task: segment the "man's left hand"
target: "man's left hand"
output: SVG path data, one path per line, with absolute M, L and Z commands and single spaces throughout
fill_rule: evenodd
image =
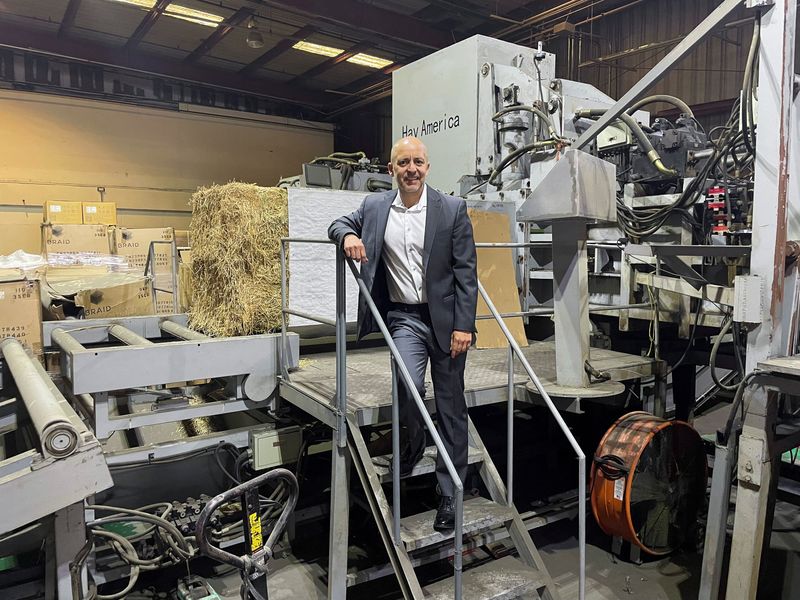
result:
M 451 337 L 451 358 L 456 358 L 458 355 L 467 351 L 472 342 L 472 333 L 463 331 L 453 330 Z

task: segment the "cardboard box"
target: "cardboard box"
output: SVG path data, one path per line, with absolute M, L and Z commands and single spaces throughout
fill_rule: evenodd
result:
M 21 279 L 19 280 L 0 283 L 0 340 L 9 337 L 17 338 L 23 345 L 35 355 L 42 355 L 42 308 L 38 281 Z
M 43 231 L 44 253 L 49 255 L 54 253 L 71 254 L 85 253 L 96 254 L 112 254 L 108 229 L 105 225 L 80 225 L 72 224 L 58 225 L 52 224 L 44 226 Z
M 0 235 L 0 256 L 6 256 L 20 250 L 30 254 L 41 254 L 42 250 L 42 235 L 41 231 L 42 225 L 38 223 L 12 224 L 2 225 L 2 235 Z
M 83 224 L 92 224 L 115 225 L 117 224 L 116 204 L 112 202 L 82 202 L 82 214 Z
M 47 223 L 60 224 L 83 224 L 83 219 L 81 202 L 45 201 L 43 208 L 43 221 Z
M 45 287 L 50 299 L 46 312 L 49 319 L 60 320 L 68 317 L 83 318 L 95 318 L 141 316 L 155 314 L 149 281 L 145 277 L 126 273 L 108 273 L 103 267 L 89 266 L 63 266 L 61 267 L 49 267 L 44 275 Z
M 131 229 L 118 227 L 114 229 L 113 246 L 117 255 L 126 257 L 129 266 L 138 270 L 144 275 L 149 249 L 151 242 L 156 241 L 172 242 L 174 238 L 173 228 L 159 228 Z M 155 275 L 172 273 L 172 250 L 170 244 L 154 244 L 155 264 Z M 164 281 L 171 281 L 171 277 L 163 277 Z
M 179 313 L 181 312 L 180 301 L 179 297 L 179 305 L 176 311 L 174 304 L 173 293 L 161 291 L 156 291 L 156 314 L 162 315 Z
M 176 230 L 174 231 L 176 244 L 180 248 L 187 248 L 191 246 L 189 231 L 187 230 Z
M 75 305 L 83 308 L 83 315 L 85 319 L 116 317 L 145 316 L 153 314 L 153 305 L 150 285 L 143 277 L 141 281 L 106 287 L 97 287 L 84 290 L 75 295 Z

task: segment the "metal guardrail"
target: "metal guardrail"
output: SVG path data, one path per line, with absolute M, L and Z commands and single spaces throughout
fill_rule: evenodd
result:
M 178 270 L 178 255 L 176 243 L 174 239 L 170 241 L 166 240 L 151 240 L 149 244 L 144 273 L 145 277 L 151 276 L 151 291 L 154 314 L 158 314 L 157 297 L 157 292 L 163 292 L 172 294 L 173 313 L 179 313 L 178 279 L 177 281 Z M 169 244 L 171 252 L 171 280 L 172 286 L 171 290 L 163 288 L 156 287 L 156 263 L 155 244 Z
M 336 258 L 336 319 L 333 323 L 336 327 L 337 412 L 342 420 L 346 412 L 346 362 L 344 265 L 346 261 L 390 350 L 392 377 L 392 408 L 393 540 L 397 546 L 402 543 L 400 535 L 399 437 L 399 402 L 396 382 L 398 370 L 412 396 L 454 483 L 456 503 L 454 547 L 455 599 L 461 600 L 462 551 L 463 543 L 463 486 L 445 449 L 429 414 L 377 308 L 353 261 L 337 249 Z M 579 570 L 579 600 L 585 599 L 586 521 L 586 457 L 555 405 L 514 338 L 484 287 L 478 279 L 478 289 L 489 310 L 508 342 L 507 417 L 507 505 L 513 506 L 513 457 L 514 435 L 513 417 L 514 401 L 514 358 L 520 362 L 576 454 L 578 461 Z M 331 324 L 331 320 L 287 309 L 285 244 L 292 242 L 333 244 L 332 240 L 317 240 L 297 238 L 281 238 L 281 353 L 285 352 L 286 314 L 292 314 L 326 324 Z M 493 243 L 475 245 L 480 248 L 526 247 L 530 244 Z M 281 367 L 288 380 L 288 372 L 281 358 Z M 342 445 L 347 445 L 345 436 Z M 339 433 L 344 431 L 344 423 Z
M 396 380 L 398 370 L 417 407 L 449 474 L 454 486 L 455 508 L 454 541 L 454 600 L 462 600 L 463 506 L 463 485 L 447 452 L 436 428 L 391 336 L 385 323 L 354 263 L 337 248 L 336 255 L 336 318 L 334 324 L 336 328 L 336 406 L 338 427 L 336 436 L 339 446 L 345 446 L 347 442 L 346 429 L 346 322 L 345 305 L 346 291 L 344 273 L 345 261 L 349 267 L 390 351 L 392 376 L 392 470 L 393 500 L 392 509 L 393 523 L 392 540 L 397 547 L 403 544 L 400 532 L 400 506 L 399 430 L 399 401 Z M 286 303 L 286 258 L 285 249 L 287 243 L 317 243 L 334 244 L 329 240 L 317 240 L 297 238 L 281 238 L 281 353 L 285 352 L 286 315 L 298 312 L 289 310 Z M 303 313 L 297 316 L 323 323 L 330 323 L 330 319 Z M 288 370 L 284 374 L 288 381 Z
M 585 534 L 586 508 L 586 458 L 584 453 L 561 416 L 552 400 L 517 343 L 479 279 L 478 284 L 479 292 L 508 342 L 508 410 L 507 425 L 508 429 L 507 460 L 507 499 L 509 506 L 513 503 L 513 419 L 514 386 L 513 379 L 514 359 L 515 355 L 525 370 L 530 380 L 537 389 L 549 410 L 572 447 L 578 459 L 579 478 L 578 491 L 579 496 L 578 507 L 579 531 L 579 600 L 585 600 L 585 549 L 586 545 Z

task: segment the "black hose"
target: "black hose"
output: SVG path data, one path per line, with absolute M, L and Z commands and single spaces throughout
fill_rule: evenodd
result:
M 677 97 L 664 94 L 660 94 L 647 97 L 640 100 L 627 109 L 626 113 L 631 115 L 644 106 L 654 103 L 659 102 L 670 104 L 679 109 L 684 114 L 693 119 L 695 118 L 692 109 L 684 101 Z

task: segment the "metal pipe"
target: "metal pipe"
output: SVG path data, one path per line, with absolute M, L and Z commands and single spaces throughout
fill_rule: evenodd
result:
M 305 238 L 299 238 L 285 237 L 280 240 L 285 243 L 297 243 L 320 244 L 335 244 L 334 240 L 319 238 L 321 239 Z
M 333 327 L 337 326 L 335 320 L 313 315 L 305 312 L 287 308 L 282 311 L 286 314 L 289 314 L 297 316 L 323 324 Z
M 74 354 L 86 351 L 86 348 L 81 344 L 68 332 L 61 328 L 56 328 L 51 333 L 51 339 L 53 343 L 69 354 Z
M 287 343 L 287 321 L 286 317 L 287 303 L 287 294 L 286 283 L 287 272 L 286 249 L 286 241 L 282 239 L 280 245 L 281 302 L 281 341 L 279 349 L 279 361 L 282 377 L 287 380 L 289 379 L 289 373 L 286 358 L 288 354 L 286 345 Z
M 337 425 L 336 440 L 339 447 L 345 447 L 347 443 L 346 419 L 347 407 L 346 336 L 346 297 L 345 274 L 345 258 L 342 251 L 336 251 L 336 318 L 335 322 L 336 350 L 336 390 L 337 412 Z
M 176 314 L 180 312 L 179 304 L 178 285 L 178 254 L 177 247 L 173 234 L 173 239 L 171 243 L 172 271 L 171 269 L 172 288 L 173 310 Z
M 76 397 L 77 398 L 79 407 L 89 419 L 94 419 L 95 412 L 94 405 L 94 401 L 92 396 L 88 394 L 81 394 Z
M 402 378 L 411 395 L 427 429 L 430 433 L 439 455 L 443 460 L 448 473 L 454 485 L 455 509 L 454 545 L 454 583 L 456 600 L 461 600 L 462 596 L 463 500 L 463 484 L 444 446 L 440 436 L 415 385 L 407 368 L 404 363 L 383 319 L 353 261 L 348 258 L 347 263 L 358 284 L 361 293 L 369 309 L 385 340 Z M 343 252 L 337 252 L 337 257 L 344 257 Z M 337 289 L 344 286 L 339 286 L 339 281 L 337 278 Z M 337 356 L 339 351 L 337 343 Z
M 590 312 L 600 313 L 641 308 L 648 308 L 652 305 L 648 303 L 633 303 L 635 304 L 615 305 L 589 305 Z M 529 316 L 548 316 L 554 314 L 554 309 L 549 307 L 531 309 L 527 311 L 520 311 L 500 314 L 500 318 L 526 317 Z M 495 319 L 494 315 L 480 315 L 476 316 L 476 320 L 482 320 Z
M 108 334 L 113 337 L 129 346 L 147 346 L 154 345 L 153 342 L 126 328 L 121 325 L 113 324 L 108 327 Z
M 394 541 L 396 546 L 400 546 L 402 542 L 400 530 L 401 501 L 400 494 L 400 455 L 399 395 L 397 387 L 397 370 L 394 355 L 390 356 L 392 383 L 392 481 L 393 485 L 392 494 L 393 530 Z
M 513 506 L 513 468 L 514 426 L 513 422 L 514 414 L 514 354 L 513 349 L 509 343 L 507 359 L 508 367 L 507 394 L 507 504 L 509 507 Z
M 579 138 L 573 147 L 583 149 L 609 124 L 616 119 L 635 102 L 643 97 L 652 86 L 663 78 L 666 73 L 678 62 L 688 54 L 712 31 L 721 24 L 726 17 L 742 5 L 742 0 L 724 0 L 714 11 L 683 39 L 618 101 L 586 131 Z
M 158 324 L 161 330 L 180 339 L 196 341 L 208 339 L 210 338 L 206 335 L 167 319 L 165 319 Z
M 49 378 L 41 365 L 36 369 L 37 360 L 28 356 L 21 343 L 16 338 L 7 338 L 0 345 L 0 350 L 6 362 L 38 436 L 43 454 L 48 457 L 64 458 L 74 453 L 80 440 L 78 430 L 64 411 L 59 401 L 67 402 Z
M 579 478 L 579 561 L 580 565 L 579 576 L 579 600 L 584 600 L 585 596 L 585 508 L 586 500 L 585 477 L 585 455 L 583 451 L 536 374 L 500 315 L 479 279 L 478 288 L 481 295 L 490 311 L 494 316 L 497 323 L 532 382 L 576 454 L 578 458 L 580 471 Z

